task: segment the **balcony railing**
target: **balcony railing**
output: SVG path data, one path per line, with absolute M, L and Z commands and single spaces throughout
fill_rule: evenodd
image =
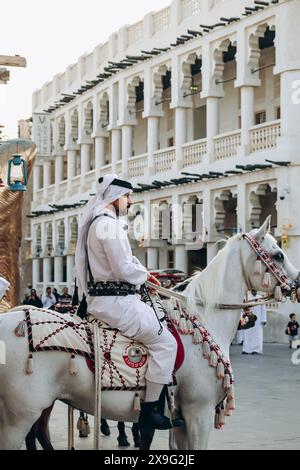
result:
M 108 174 L 112 173 L 112 164 L 108 164 L 110 165 L 106 165 L 101 168 L 100 173 L 101 176 L 104 176 Z
M 172 170 L 173 162 L 176 161 L 176 152 L 175 147 L 170 147 L 170 148 L 157 151 L 154 153 L 154 157 L 155 173 L 158 173 Z
M 276 148 L 277 144 L 277 139 L 281 134 L 281 124 L 280 120 L 276 120 L 255 126 L 250 129 L 250 152 L 253 153 L 265 150 Z
M 215 156 L 216 160 L 220 160 L 237 156 L 237 150 L 241 145 L 241 130 L 236 130 L 219 135 L 214 138 Z
M 122 166 L 123 162 L 122 161 L 118 161 L 116 164 L 116 174 L 119 176 L 121 176 L 122 172 Z
M 207 152 L 207 141 L 206 139 L 203 139 L 195 141 L 183 145 L 183 167 L 193 166 L 199 164 L 205 156 Z
M 90 190 L 94 190 L 95 188 L 96 181 L 96 177 L 95 170 L 92 170 L 87 173 L 86 172 L 85 179 L 85 186 L 89 188 Z
M 148 156 L 147 154 L 143 154 L 129 159 L 128 162 L 128 174 L 129 178 L 143 176 L 147 167 L 148 160 Z
M 71 195 L 75 194 L 79 194 L 78 193 L 80 187 L 81 181 L 81 175 L 77 175 L 72 179 L 71 194 Z

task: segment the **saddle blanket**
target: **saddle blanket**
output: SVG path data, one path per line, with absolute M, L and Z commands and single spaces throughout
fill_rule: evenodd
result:
M 94 372 L 94 353 L 92 327 L 89 322 L 81 320 L 79 317 L 47 310 L 30 309 L 25 311 L 25 319 L 27 328 L 30 353 L 45 351 L 61 351 L 86 357 L 88 367 Z M 144 390 L 146 385 L 145 378 L 148 362 L 148 349 L 140 343 L 124 336 L 118 331 L 103 323 L 100 328 L 100 340 L 102 355 L 102 361 L 101 376 L 102 390 Z M 182 364 L 184 352 L 177 330 L 172 332 L 177 335 L 177 339 L 180 343 L 178 349 L 181 359 L 176 361 L 177 368 Z

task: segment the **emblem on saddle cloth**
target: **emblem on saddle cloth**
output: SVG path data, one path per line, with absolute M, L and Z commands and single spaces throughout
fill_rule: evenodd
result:
M 101 349 L 101 382 L 102 390 L 144 390 L 146 386 L 145 376 L 148 364 L 148 352 L 146 347 L 140 343 L 124 336 L 117 330 L 111 328 L 103 322 L 98 320 L 90 314 L 88 317 L 88 323 L 92 324 L 95 323 L 98 325 Z M 94 366 L 88 361 L 89 368 L 94 371 Z

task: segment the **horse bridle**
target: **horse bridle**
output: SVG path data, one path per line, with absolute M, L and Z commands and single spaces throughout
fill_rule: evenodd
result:
M 242 238 L 246 240 L 255 253 L 258 259 L 266 266 L 268 271 L 274 276 L 277 281 L 285 296 L 291 294 L 292 290 L 297 290 L 300 286 L 299 272 L 297 279 L 293 280 L 287 276 L 283 270 L 276 265 L 270 255 L 258 241 L 248 233 L 242 235 Z M 145 284 L 149 287 L 153 288 L 166 297 L 173 298 L 181 302 L 187 301 L 184 295 L 153 284 L 148 281 Z M 226 304 L 219 304 L 215 306 L 221 309 L 238 309 L 246 307 L 252 307 L 255 305 L 262 305 L 268 303 L 273 299 L 270 295 L 269 297 L 265 298 L 260 301 L 248 302 L 241 304 L 228 305 Z M 246 276 L 244 276 L 249 290 L 252 290 L 252 286 L 249 283 Z

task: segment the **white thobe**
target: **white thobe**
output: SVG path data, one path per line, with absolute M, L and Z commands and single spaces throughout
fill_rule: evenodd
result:
M 165 384 L 170 381 L 176 357 L 177 343 L 167 328 L 163 328 L 162 335 L 157 335 L 160 327 L 153 309 L 141 301 L 138 295 L 129 295 L 127 296 L 111 296 L 87 297 L 88 312 L 118 330 L 124 335 L 137 340 L 147 346 L 149 353 L 149 361 L 146 377 L 149 381 L 161 384 Z M 148 276 L 147 270 L 132 253 L 123 221 L 117 218 L 116 213 L 111 210 L 105 209 L 100 217 L 92 223 L 89 231 L 87 243 L 90 268 L 95 282 L 112 281 L 124 281 L 137 286 L 144 284 Z
M 267 321 L 266 311 L 266 307 L 263 305 L 259 305 L 251 308 L 253 314 L 256 315 L 257 319 L 255 323 L 254 327 L 250 328 L 251 329 L 244 330 L 243 351 L 244 352 L 249 354 L 255 352 L 261 354 L 263 353 L 263 331 L 264 325 Z M 250 300 L 260 299 L 261 297 L 257 296 Z

